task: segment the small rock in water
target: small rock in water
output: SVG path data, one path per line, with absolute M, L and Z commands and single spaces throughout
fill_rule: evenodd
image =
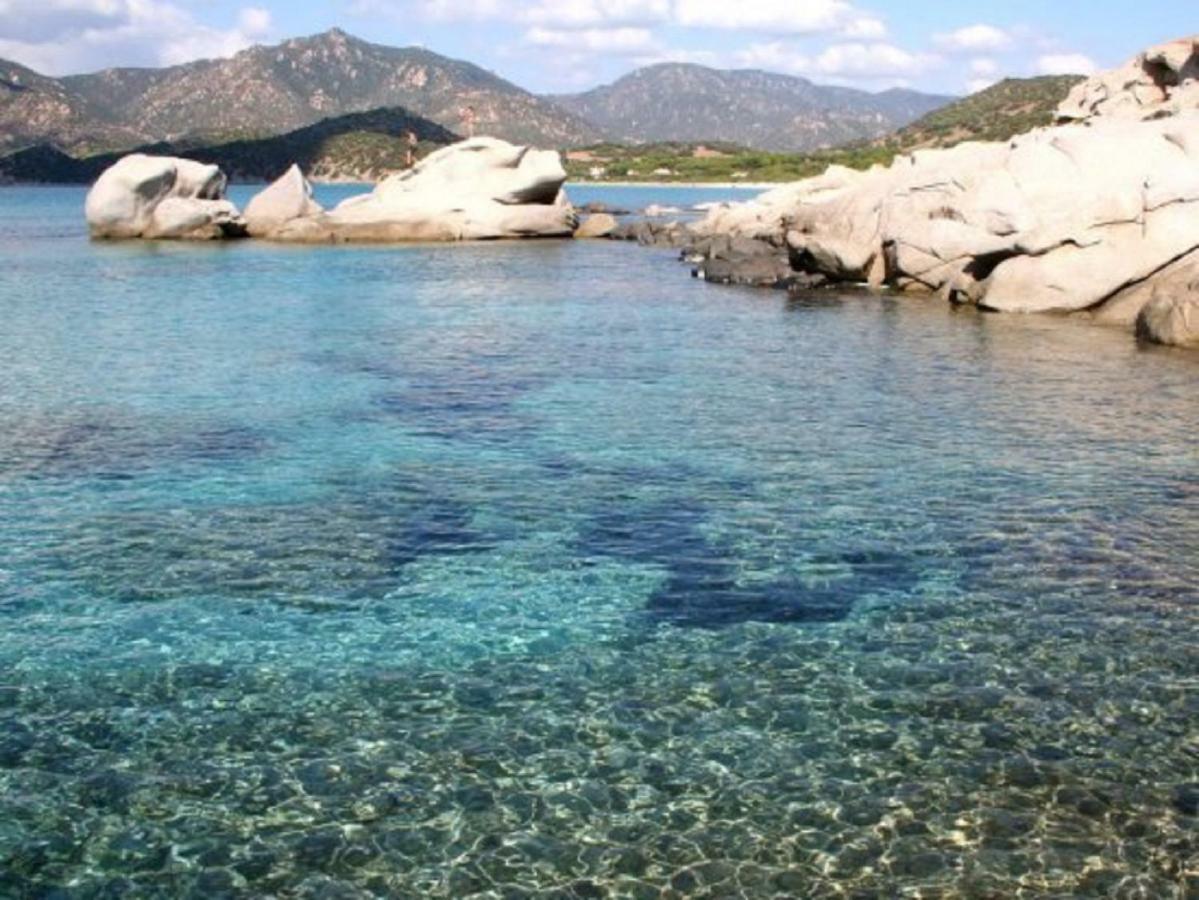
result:
M 1174 791 L 1172 804 L 1177 811 L 1187 816 L 1199 816 L 1199 782 L 1178 785 Z

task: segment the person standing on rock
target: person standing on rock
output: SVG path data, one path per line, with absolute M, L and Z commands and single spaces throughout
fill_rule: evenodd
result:
M 405 159 L 407 168 L 411 168 L 415 165 L 418 140 L 417 136 L 413 131 L 409 130 L 405 134 L 406 152 Z
M 460 111 L 460 117 L 465 131 L 468 138 L 473 138 L 475 135 L 475 129 L 477 117 L 475 109 L 471 106 L 465 106 Z

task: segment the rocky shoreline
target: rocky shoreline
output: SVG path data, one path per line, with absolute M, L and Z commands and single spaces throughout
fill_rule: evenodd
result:
M 1066 314 L 1129 328 L 1145 341 L 1199 347 L 1199 40 L 1198 36 L 1155 47 L 1120 68 L 1080 83 L 1058 110 L 1058 124 L 997 143 L 968 142 L 949 149 L 919 151 L 864 172 L 835 166 L 817 177 L 776 188 L 747 202 L 711 205 L 697 222 L 670 221 L 680 210 L 651 206 L 642 221 L 621 223 L 618 212 L 593 205 L 583 222 L 564 191 L 567 174 L 558 153 L 516 146 L 493 138 L 475 138 L 438 150 L 412 168 L 327 211 L 315 202 L 305 174 L 296 166 L 254 198 L 243 214 L 225 199 L 226 178 L 219 168 L 181 159 L 132 155 L 106 170 L 88 195 L 87 218 L 93 238 L 208 239 L 249 237 L 294 243 L 450 241 L 528 238 L 608 238 L 679 250 L 697 276 L 714 283 L 806 290 L 853 285 L 935 297 L 993 312 Z
M 966 143 L 947 150 L 920 151 L 864 172 L 834 166 L 822 175 L 773 190 L 749 202 L 721 205 L 693 225 L 640 221 L 611 229 L 609 237 L 680 250 L 699 276 L 711 282 L 795 289 L 855 285 L 934 297 L 991 312 L 1064 314 L 1129 328 L 1145 341 L 1199 347 L 1199 37 L 1150 49 L 1120 69 L 1082 82 L 1058 110 L 1058 126 L 1036 130 L 1005 143 Z

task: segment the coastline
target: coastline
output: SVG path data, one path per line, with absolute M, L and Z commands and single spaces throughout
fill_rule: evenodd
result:
M 763 191 L 775 188 L 791 182 L 673 182 L 655 181 L 651 182 L 629 181 L 604 181 L 568 180 L 565 186 L 569 188 L 574 187 L 597 187 L 668 189 L 701 189 Z M 315 185 L 333 185 L 374 186 L 377 182 L 348 179 L 333 179 L 309 178 L 310 182 Z M 238 182 L 247 184 L 258 182 Z
M 716 189 L 721 190 L 740 189 L 760 191 L 769 190 L 790 183 L 785 181 L 775 182 L 675 182 L 607 181 L 567 180 L 566 187 L 604 187 L 666 189 L 670 188 L 687 189 Z

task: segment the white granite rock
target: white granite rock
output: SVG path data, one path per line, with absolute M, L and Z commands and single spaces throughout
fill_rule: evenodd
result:
M 244 225 L 236 208 L 223 199 L 227 180 L 218 167 L 184 159 L 133 154 L 121 159 L 102 174 L 88 194 L 85 212 L 91 235 L 96 238 L 212 239 L 243 232 Z
M 1142 121 L 1165 115 L 1176 115 L 1185 111 L 1199 109 L 1199 35 L 1154 46 L 1119 68 L 1098 74 L 1075 87 L 1056 112 L 1059 122 L 1083 122 L 1098 118 L 1123 118 Z
M 1171 44 L 1142 55 L 1140 72 L 1152 71 L 1174 86 L 1147 119 L 1126 115 L 1134 101 L 1148 111 L 1143 82 L 1130 75 L 1092 80 L 1110 87 L 1104 101 L 1089 102 L 1085 123 L 1036 130 L 1005 143 L 968 143 L 946 150 L 923 150 L 897 159 L 890 167 L 860 172 L 834 166 L 822 175 L 771 191 L 750 202 L 712 211 L 692 229 L 700 235 L 729 234 L 778 242 L 784 234 L 798 269 L 837 281 L 885 284 L 899 289 L 937 292 L 951 300 L 1007 312 L 1087 312 L 1102 320 L 1131 323 L 1150 297 L 1153 283 L 1177 261 L 1199 252 L 1199 112 L 1187 99 L 1199 64 L 1191 41 Z M 1127 77 L 1124 101 L 1111 93 Z
M 265 235 L 294 219 L 318 215 L 323 212 L 323 208 L 313 200 L 312 187 L 298 166 L 293 164 L 286 173 L 253 198 L 247 206 L 245 213 L 247 229 L 251 236 Z
M 371 193 L 348 199 L 329 212 L 296 217 L 264 234 L 273 240 L 303 242 L 383 242 L 476 240 L 533 237 L 571 237 L 579 219 L 561 190 L 567 176 L 558 153 L 513 145 L 493 138 L 474 138 L 442 149 L 425 158 L 412 169 L 384 180 Z

